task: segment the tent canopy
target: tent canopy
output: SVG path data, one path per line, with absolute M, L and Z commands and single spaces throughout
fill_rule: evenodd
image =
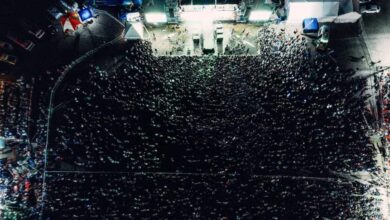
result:
M 64 32 L 70 31 L 74 31 L 78 29 L 78 28 L 81 24 L 81 22 L 79 16 L 77 12 L 70 12 L 64 15 L 60 18 L 60 22 L 63 28 Z
M 130 26 L 126 32 L 125 36 L 123 37 L 127 40 L 139 40 L 144 39 L 144 27 L 142 23 L 140 22 L 133 22 L 135 23 L 131 23 Z
M 329 23 L 346 24 L 352 24 L 357 22 L 361 19 L 362 15 L 356 12 L 351 12 L 339 16 L 335 16 L 327 17 L 319 19 L 317 20 L 321 23 Z
M 314 33 L 318 32 L 319 28 L 318 20 L 315 18 L 307 18 L 303 20 L 303 32 L 306 33 Z
M 356 12 L 349 12 L 351 13 L 344 14 L 337 17 L 334 21 L 336 23 L 355 23 L 360 20 L 361 16 L 362 18 L 361 14 L 360 14 Z

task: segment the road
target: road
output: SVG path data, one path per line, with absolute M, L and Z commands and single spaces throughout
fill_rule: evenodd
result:
M 365 28 L 366 35 L 365 40 L 371 57 L 373 62 L 381 61 L 381 65 L 386 66 L 390 66 L 390 55 L 389 51 L 390 39 L 390 0 L 376 0 L 381 5 L 382 9 L 379 14 L 363 14 L 363 20 Z

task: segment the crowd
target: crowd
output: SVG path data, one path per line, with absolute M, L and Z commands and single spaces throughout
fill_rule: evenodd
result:
M 15 80 L 11 79 L 0 79 L 0 103 L 2 108 L 0 110 L 0 136 L 7 137 L 14 137 L 18 138 L 26 135 L 28 123 L 28 117 L 30 106 L 29 99 L 30 101 L 30 91 L 29 85 L 25 85 L 25 81 L 21 78 Z
M 63 162 L 92 170 L 142 170 L 158 168 L 157 147 L 160 137 L 158 125 L 161 116 L 158 116 L 158 105 L 149 100 L 153 97 L 157 97 L 161 87 L 152 77 L 153 68 L 145 65 L 145 59 L 135 59 L 130 61 L 128 57 L 123 57 L 108 67 L 112 70 L 109 74 L 106 70 L 88 66 L 79 70 L 88 73 L 85 79 L 76 78 L 74 82 L 67 79 L 70 87 L 60 88 L 57 96 L 64 99 L 56 100 L 54 104 L 58 110 L 54 113 L 53 124 L 57 126 L 51 128 L 54 134 L 52 138 L 54 142 L 49 149 L 50 161 Z M 135 66 L 128 66 L 129 62 L 137 62 Z M 56 167 L 64 165 L 60 163 L 50 164 Z M 148 71 L 150 75 L 143 75 L 143 71 Z M 132 146 L 127 150 L 125 146 Z M 85 138 L 89 136 L 94 138 Z
M 5 149 L 2 149 L 2 159 L 0 159 L 0 203 L 1 207 L 0 214 L 0 219 L 37 219 L 41 209 L 42 199 L 44 159 L 44 148 L 46 144 L 47 123 L 48 115 L 49 96 L 55 82 L 62 73 L 64 69 L 58 69 L 52 72 L 48 71 L 35 78 L 27 80 L 22 77 L 16 80 L 12 80 L 0 81 L 0 138 L 5 139 Z
M 349 174 L 356 171 L 375 170 L 374 152 L 368 141 L 367 133 L 368 125 L 363 118 L 366 96 L 360 96 L 365 89 L 365 80 L 351 78 L 353 72 L 341 70 L 325 56 L 311 54 L 305 39 L 298 34 L 264 28 L 259 31 L 260 56 L 155 57 L 151 55 L 151 45 L 145 42 L 132 42 L 123 54 L 114 57 L 103 65 L 90 64 L 76 69 L 57 92 L 49 146 L 49 170 L 125 172 L 159 172 L 176 174 L 147 174 L 143 175 L 119 174 L 51 174 L 47 181 L 47 197 L 45 201 L 45 214 L 54 218 L 81 218 L 96 216 L 138 218 L 239 218 L 257 216 L 261 219 L 288 219 L 290 215 L 295 219 L 365 219 L 382 217 L 377 206 L 382 201 L 374 196 L 377 192 L 369 186 L 332 179 L 321 181 L 295 179 L 294 176 L 330 177 L 335 173 Z M 261 175 L 276 175 L 273 179 L 263 180 Z M 279 179 L 278 175 L 285 175 L 291 178 Z
M 50 219 L 106 219 L 110 218 L 119 219 L 245 219 L 369 219 L 381 219 L 378 200 L 368 197 L 358 196 L 369 190 L 374 196 L 379 192 L 359 183 L 349 183 L 338 180 L 327 180 L 321 181 L 309 179 L 281 178 L 267 178 L 256 176 L 224 175 L 217 175 L 141 174 L 79 174 L 50 174 L 48 188 L 48 201 L 45 206 L 45 211 Z M 368 216 L 373 218 L 364 218 Z
M 257 37 L 255 33 L 252 37 L 251 31 L 252 32 L 251 30 L 246 30 L 245 28 L 242 30 L 235 30 L 235 28 L 233 28 L 229 39 L 228 42 L 225 47 L 224 54 L 225 55 L 249 55 L 253 54 L 257 52 L 255 48 L 257 48 L 250 42 L 256 42 Z
M 55 105 L 59 107 L 52 124 L 56 124 L 52 154 L 57 167 L 63 162 L 90 170 L 162 171 L 205 172 L 237 172 L 270 173 L 310 171 L 320 175 L 329 171 L 349 172 L 363 170 L 375 166 L 366 135 L 367 126 L 362 117 L 362 111 L 365 107 L 364 97 L 354 96 L 364 90 L 365 80 L 348 80 L 353 72 L 341 72 L 325 58 L 316 58 L 310 61 L 303 38 L 281 35 L 276 37 L 274 32 L 262 32 L 260 37 L 262 50 L 262 56 L 185 57 L 155 57 L 148 55 L 148 49 L 136 46 L 107 70 L 96 66 L 87 66 L 79 72 L 88 72 L 87 76 L 74 78 L 63 88 Z M 267 40 L 276 38 L 281 41 L 275 50 Z M 356 147 L 362 152 L 356 155 Z M 295 155 L 294 159 L 288 159 L 290 155 Z
M 13 213 L 8 207 L 19 210 L 26 210 L 37 208 L 37 198 L 40 194 L 41 190 L 41 186 L 37 176 L 39 176 L 37 168 L 38 164 L 33 148 L 29 141 L 30 121 L 31 109 L 32 83 L 25 80 L 22 77 L 16 80 L 9 78 L 0 81 L 0 137 L 3 141 L 3 145 L 1 150 L 0 167 L 0 177 L 1 199 L 0 203 L 2 207 L 0 214 L 1 218 L 6 219 L 11 216 L 18 217 L 29 215 L 24 213 Z

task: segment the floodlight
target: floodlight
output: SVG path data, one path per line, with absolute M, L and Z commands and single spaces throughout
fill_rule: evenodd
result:
M 166 23 L 167 21 L 167 17 L 165 13 L 146 13 L 145 16 L 146 21 L 149 23 Z
M 141 20 L 141 16 L 139 12 L 135 12 L 133 13 L 127 13 L 126 16 L 126 20 L 130 22 L 139 21 Z
M 261 10 L 257 11 L 253 11 L 251 12 L 249 17 L 249 21 L 265 21 L 269 20 L 272 14 L 272 11 L 266 10 Z

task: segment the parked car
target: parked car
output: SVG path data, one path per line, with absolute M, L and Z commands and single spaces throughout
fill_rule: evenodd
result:
M 381 9 L 381 7 L 379 5 L 375 4 L 367 4 L 365 5 L 361 5 L 360 8 L 360 13 L 363 14 L 371 14 L 380 13 Z
M 8 64 L 12 65 L 16 65 L 18 58 L 15 56 L 4 53 L 0 53 L 0 62 L 8 63 Z
M 12 51 L 14 49 L 12 45 L 9 43 L 4 41 L 0 41 L 0 49 L 6 51 Z
M 64 15 L 57 7 L 53 7 L 47 10 L 52 19 L 57 20 L 63 16 Z
M 48 33 L 49 34 L 53 36 L 54 35 L 57 33 L 58 33 L 58 29 L 55 25 L 51 24 L 47 26 L 46 30 Z
M 25 38 L 24 36 L 20 35 L 19 35 L 15 32 L 10 31 L 7 35 L 7 38 L 13 42 L 17 45 L 28 51 L 31 51 L 35 46 L 35 44 L 30 40 Z
M 36 25 L 32 23 L 30 23 L 26 21 L 20 21 L 19 23 L 21 28 L 31 35 L 38 39 L 40 39 L 45 35 L 45 31 L 40 28 Z
M 60 0 L 59 2 L 62 7 L 69 11 L 72 11 L 73 7 L 74 6 L 70 4 L 66 1 Z

